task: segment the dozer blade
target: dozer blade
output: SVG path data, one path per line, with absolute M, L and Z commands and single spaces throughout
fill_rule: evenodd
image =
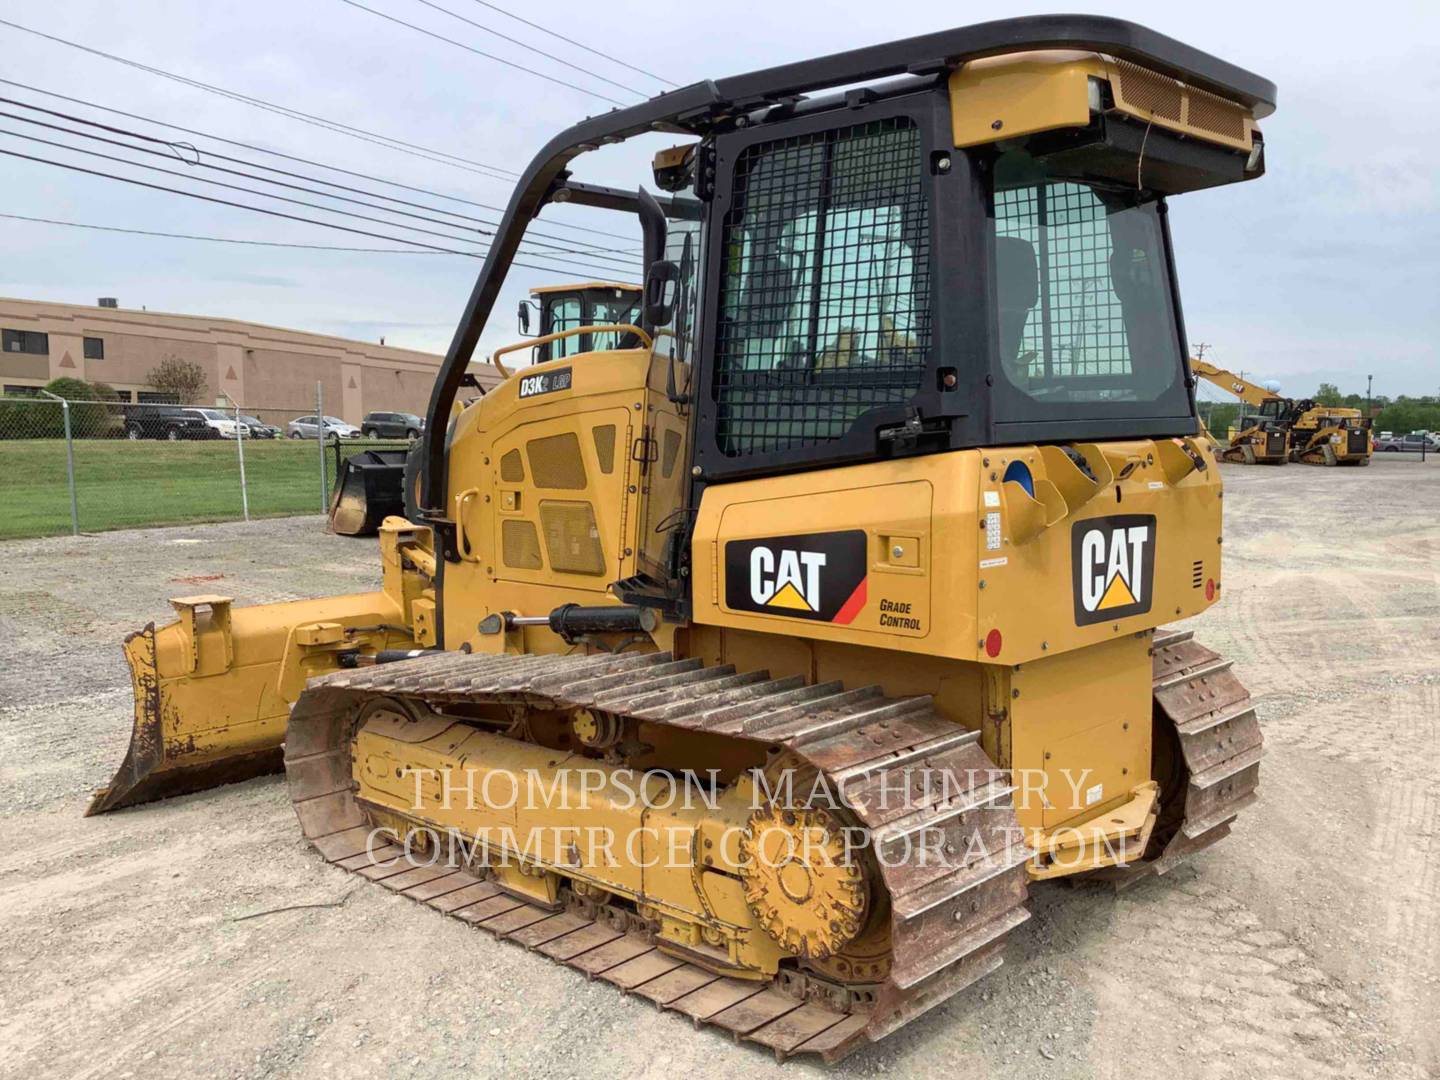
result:
M 387 516 L 404 516 L 403 481 L 407 452 L 402 450 L 369 450 L 345 459 L 341 464 L 330 506 L 329 521 L 331 530 L 338 534 L 353 536 L 372 536 L 377 534 L 380 525 Z
M 282 749 L 290 706 L 310 677 L 340 669 L 342 656 L 413 645 L 396 604 L 383 592 L 372 593 L 231 609 L 229 596 L 195 596 L 172 600 L 180 619 L 159 629 L 152 623 L 127 638 L 123 646 L 134 688 L 134 721 L 128 750 L 112 781 L 93 795 L 86 816 L 281 771 Z

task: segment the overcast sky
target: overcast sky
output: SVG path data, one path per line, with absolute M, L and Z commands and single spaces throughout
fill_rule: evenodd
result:
M 1440 21 L 1435 4 L 1374 3 L 1336 15 L 1253 2 L 1180 5 L 1109 3 L 1093 10 L 1137 20 L 1264 75 L 1279 84 L 1280 110 L 1264 123 L 1269 174 L 1260 181 L 1176 199 L 1172 215 L 1189 334 L 1218 362 L 1300 395 L 1325 380 L 1362 393 L 1369 373 L 1379 394 L 1440 392 L 1440 107 L 1440 72 L 1432 57 Z M 211 0 L 207 3 L 8 0 L 0 18 L 187 77 L 501 170 L 519 171 L 548 136 L 611 103 L 441 42 L 339 0 Z M 83 303 L 111 294 L 125 307 L 233 317 L 443 352 L 480 264 L 467 256 L 307 251 L 119 235 L 0 219 L 0 295 Z M 139 131 L 495 221 L 509 194 L 509 183 L 474 165 L 439 163 L 264 111 L 1 25 L 2 78 L 423 189 L 418 195 L 292 163 L 0 84 L 0 95 Z M 506 9 L 679 84 L 985 19 L 1048 10 L 1048 5 L 735 0 L 719 9 L 614 0 L 604 4 L 495 2 Z M 0 213 L 121 227 L 285 243 L 397 248 L 401 245 L 158 192 L 0 155 Z M 667 84 L 534 30 L 475 0 L 432 2 L 561 59 L 559 63 L 439 12 L 422 0 L 353 1 L 626 104 Z M 177 160 L 145 159 L 188 175 L 169 177 L 0 133 L 1 148 L 391 235 L 393 228 L 281 204 L 196 182 L 199 171 Z M 554 248 L 634 252 L 639 238 L 619 216 L 556 206 L 542 220 Z M 513 338 L 516 302 L 532 284 L 592 278 L 552 247 L 547 270 L 515 269 L 481 343 L 486 349 Z M 580 158 L 578 177 L 631 187 L 648 180 L 648 154 L 676 139 L 653 138 Z M 0 116 L 0 129 L 118 154 L 126 152 Z M 353 212 L 453 234 L 484 223 L 445 216 L 446 226 L 351 205 Z M 441 246 L 472 250 L 473 242 L 409 234 Z M 586 233 L 569 225 L 625 233 L 631 240 Z M 589 255 L 584 264 L 623 267 Z M 255 188 L 253 180 L 207 174 Z M 39 116 L 4 104 L 0 112 Z

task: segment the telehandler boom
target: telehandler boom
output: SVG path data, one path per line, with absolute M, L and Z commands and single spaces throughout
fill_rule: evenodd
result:
M 1114 18 L 1062 15 L 999 20 L 694 85 L 576 124 L 543 147 L 519 180 L 441 370 L 403 486 L 406 513 L 380 525 L 382 590 L 361 596 L 234 610 L 225 596 L 178 600 L 179 622 L 130 639 L 137 711 L 130 755 L 96 811 L 268 769 L 282 737 L 289 789 L 302 831 L 329 863 L 774 1053 L 835 1059 L 894 1031 L 997 967 L 1033 884 L 1076 873 L 1123 880 L 1161 872 L 1224 836 L 1256 794 L 1262 739 L 1249 695 L 1222 658 L 1166 623 L 1201 613 L 1221 597 L 1221 482 L 1198 422 L 1167 219 L 1172 196 L 1261 176 L 1271 83 L 1165 36 Z M 637 215 L 645 241 L 644 292 L 628 321 L 557 328 L 494 355 L 551 350 L 451 417 L 475 347 L 529 223 L 561 201 Z M 655 196 L 584 184 L 572 172 L 582 153 L 655 131 L 682 137 L 654 158 Z

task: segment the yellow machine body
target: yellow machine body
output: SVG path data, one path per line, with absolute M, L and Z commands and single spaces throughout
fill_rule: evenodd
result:
M 434 600 L 429 581 L 414 565 L 435 566 L 422 544 L 430 535 L 399 519 L 388 519 L 380 532 L 384 588 L 378 592 L 236 608 L 230 596 L 208 595 L 172 599 L 179 619 L 158 629 L 152 622 L 123 643 L 135 693 L 134 723 L 126 756 L 112 781 L 93 795 L 87 815 L 278 771 L 289 710 L 310 677 L 339 669 L 343 657 L 434 644 Z
M 1159 872 L 1222 836 L 1257 785 L 1260 737 L 1248 695 L 1216 655 L 1162 626 L 1198 614 L 1220 599 L 1223 489 L 1212 444 L 1196 436 L 1087 438 L 1086 431 L 1178 431 L 1194 410 L 1139 412 L 1152 398 L 1100 395 L 1102 419 L 1053 438 L 979 447 L 971 441 L 708 478 L 695 445 L 705 399 L 690 396 L 690 359 L 662 318 L 606 313 L 616 321 L 557 327 L 493 353 L 504 382 L 450 414 L 441 475 L 432 469 L 412 496 L 426 525 L 391 517 L 379 529 L 383 584 L 376 593 L 245 609 L 220 596 L 176 600 L 179 622 L 127 641 L 137 703 L 130 755 L 92 813 L 276 768 L 280 741 L 300 826 L 326 859 L 505 935 L 552 918 L 591 948 L 636 948 L 634 963 L 685 988 L 658 1001 L 788 1052 L 836 1056 L 894 1030 L 998 965 L 1006 934 L 1024 920 L 1025 883 L 1066 875 Z M 967 149 L 1043 135 L 1063 155 L 1072 127 L 1100 149 L 1091 162 L 1129 178 L 1124 140 L 1179 137 L 1168 175 L 1179 191 L 1258 176 L 1261 110 L 1097 51 L 1027 50 L 997 57 L 989 45 L 929 84 L 940 143 L 922 159 L 938 177 Z M 387 858 L 440 832 L 482 838 L 451 871 L 382 867 L 373 861 L 377 829 Z M 758 798 L 763 778 L 798 772 L 859 796 L 832 810 Z M 882 858 L 914 833 L 935 831 L 947 855 L 978 842 L 984 853 L 939 867 Z M 863 335 L 842 328 L 845 347 L 813 348 L 812 370 L 864 379 Z M 656 157 L 656 182 L 682 184 L 700 154 L 692 145 Z M 518 806 L 470 792 L 540 783 L 547 799 Z M 916 765 L 960 786 L 940 800 L 908 788 Z M 884 317 L 874 362 L 915 342 Z M 823 842 L 805 857 L 755 858 L 813 831 Z M 706 775 L 705 799 L 676 803 L 677 776 Z M 871 787 L 899 782 L 907 800 L 888 818 Z M 682 860 L 653 860 L 651 829 L 685 849 Z M 388 651 L 437 649 L 389 678 Z M 838 839 L 858 823 L 876 846 L 856 855 Z M 1210 176 L 1187 155 L 1197 142 L 1223 162 Z M 543 361 L 510 373 L 502 360 L 534 346 Z M 596 828 L 613 835 L 610 858 L 595 856 L 586 839 Z M 569 606 L 597 615 L 590 631 L 566 627 Z M 678 265 L 659 260 L 647 230 L 647 263 L 678 280 Z M 606 608 L 634 616 L 624 631 L 603 625 Z M 871 239 L 853 250 L 900 251 L 896 238 Z M 1134 279 L 1159 280 L 1131 249 Z M 1003 360 L 1008 373 L 1030 364 L 1034 351 Z M 656 200 L 643 196 L 637 214 L 662 217 Z M 956 388 L 955 369 L 938 369 L 938 386 Z M 471 906 L 442 907 L 444 887 Z M 1256 445 L 1241 432 L 1224 451 Z
M 1335 406 L 1316 405 L 1302 413 L 1296 420 L 1291 432 L 1291 458 L 1299 462 L 1329 466 L 1345 465 L 1362 466 L 1369 464 L 1373 451 L 1370 424 L 1358 409 Z

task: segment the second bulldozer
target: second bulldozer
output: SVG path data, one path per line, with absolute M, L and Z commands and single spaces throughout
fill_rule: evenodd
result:
M 998 967 L 1033 886 L 1074 874 L 1128 881 L 1160 872 L 1224 836 L 1256 793 L 1262 739 L 1249 696 L 1224 659 L 1168 624 L 1201 613 L 1221 598 L 1222 483 L 1198 425 L 1167 217 L 1172 196 L 1261 176 L 1273 85 L 1144 27 L 1101 17 L 1043 16 L 988 23 L 689 86 L 558 133 L 520 178 L 439 376 L 405 486 L 406 513 L 380 525 L 382 589 L 362 596 L 245 609 L 218 595 L 176 601 L 181 621 L 130 639 L 137 719 L 127 764 L 92 809 L 104 810 L 272 768 L 282 739 L 289 790 L 303 832 L 333 865 L 678 1013 L 775 1051 L 833 1060 L 892 1032 Z M 630 317 L 596 313 L 517 345 L 546 350 L 472 405 L 452 408 L 525 230 L 549 204 L 570 202 L 637 216 L 645 244 L 644 290 Z M 661 130 L 684 140 L 654 157 L 655 196 L 578 182 L 573 160 L 609 144 Z

